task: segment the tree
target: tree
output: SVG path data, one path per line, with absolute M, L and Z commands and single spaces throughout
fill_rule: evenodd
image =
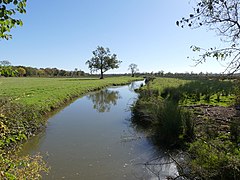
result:
M 0 61 L 0 76 L 8 77 L 12 77 L 16 76 L 17 72 L 13 69 L 10 62 L 8 61 Z
M 210 30 L 214 30 L 220 38 L 224 44 L 226 44 L 224 48 L 218 48 L 212 47 L 208 49 L 204 49 L 196 46 L 191 47 L 193 51 L 201 53 L 198 59 L 195 59 L 196 65 L 205 62 L 207 58 L 213 57 L 217 60 L 222 60 L 227 62 L 227 64 L 225 72 L 234 73 L 239 70 L 240 66 L 240 50 L 239 46 L 240 30 L 240 23 L 239 19 L 240 9 L 240 0 L 198 0 L 193 11 L 188 18 L 183 18 L 175 23 L 183 28 L 183 27 L 188 26 L 192 28 L 198 28 L 202 26 L 207 26 Z
M 16 26 L 17 25 L 22 26 L 23 23 L 21 19 L 16 19 L 15 16 L 17 12 L 21 14 L 26 13 L 26 8 L 25 10 L 27 0 L 0 0 L 0 38 L 8 40 L 8 39 L 13 37 L 12 36 L 11 34 L 8 34 L 12 28 Z
M 0 62 L 0 66 L 10 66 L 11 64 L 9 61 L 5 60 L 1 61 Z
M 131 65 L 130 63 L 128 70 L 132 71 L 131 72 L 131 76 L 134 77 L 135 73 L 140 69 L 138 69 L 136 64 L 132 63 Z
M 105 48 L 101 46 L 98 46 L 96 50 L 91 53 L 93 53 L 93 57 L 89 60 L 87 60 L 86 64 L 87 64 L 91 72 L 97 71 L 100 70 L 100 79 L 103 79 L 103 73 L 111 69 L 119 68 L 121 61 L 117 60 L 117 55 L 115 54 L 111 54 L 109 48 Z
M 36 71 L 38 76 L 40 77 L 45 75 L 45 73 L 44 69 L 39 69 Z
M 24 77 L 22 76 L 26 75 L 26 71 L 23 67 L 19 67 L 18 69 L 17 67 L 17 71 L 20 77 Z

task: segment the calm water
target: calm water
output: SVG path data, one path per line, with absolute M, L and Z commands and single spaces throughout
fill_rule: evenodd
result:
M 135 82 L 130 85 L 105 89 L 97 92 L 91 93 L 77 100 L 54 116 L 49 119 L 46 131 L 31 139 L 24 145 L 23 154 L 33 154 L 37 152 L 41 152 L 51 169 L 49 174 L 44 176 L 43 179 L 60 179 L 107 180 L 130 179 L 128 180 L 141 179 L 157 179 L 157 175 L 163 178 L 169 175 L 173 175 L 177 173 L 176 166 L 172 163 L 156 168 L 156 166 L 148 166 L 142 165 L 157 156 L 161 156 L 161 152 L 154 147 L 142 134 L 135 131 L 130 122 L 131 115 L 130 108 L 131 104 L 136 100 L 137 96 L 133 89 L 138 87 L 143 82 Z M 165 162 L 169 161 L 169 157 L 163 156 L 159 162 Z

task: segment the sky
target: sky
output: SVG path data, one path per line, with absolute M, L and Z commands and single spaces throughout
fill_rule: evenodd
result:
M 193 11 L 193 7 L 188 0 L 173 0 L 169 1 L 155 0 L 73 0 L 69 1 L 63 0 L 28 0 L 27 5 L 27 13 L 20 16 L 24 23 L 23 27 L 16 27 L 11 32 L 13 39 L 9 40 L 0 40 L 0 60 L 8 60 L 14 65 L 18 65 L 29 66 L 39 68 L 56 68 L 68 70 L 80 69 L 86 72 L 90 72 L 85 62 L 92 57 L 92 52 L 98 46 L 108 47 L 112 53 L 117 54 L 117 58 L 122 61 L 119 69 L 111 70 L 107 73 L 128 73 L 128 66 L 132 63 L 137 64 L 140 72 L 157 72 L 162 70 L 166 73 L 169 72 L 176 73 L 193 72 L 197 73 L 202 72 L 207 72 L 220 73 L 224 71 L 225 67 L 214 60 L 208 61 L 195 67 L 194 62 L 190 59 L 198 57 L 190 48 L 191 45 L 197 45 L 205 48 L 218 47 L 221 43 L 215 32 L 211 31 L 204 27 L 200 29 L 181 28 L 176 25 L 176 21 L 188 16 Z

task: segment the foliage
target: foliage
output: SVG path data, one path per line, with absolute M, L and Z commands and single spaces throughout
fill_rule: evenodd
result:
M 235 88 L 238 84 L 233 81 L 229 80 L 213 79 L 196 79 L 188 80 L 173 78 L 157 78 L 147 86 L 143 87 L 140 91 L 143 93 L 143 91 L 150 92 L 157 91 L 163 98 L 171 100 L 178 102 L 182 105 L 187 105 L 206 104 L 215 105 L 228 106 L 233 104 L 236 94 Z
M 232 142 L 228 140 L 221 140 L 219 137 L 214 139 L 208 140 L 200 139 L 192 143 L 190 147 L 189 152 L 191 155 L 192 160 L 190 165 L 192 173 L 195 177 L 199 177 L 201 179 L 230 179 L 237 180 L 240 176 L 240 152 Z
M 148 85 L 138 90 L 140 93 L 139 99 L 134 107 L 133 112 L 136 118 L 132 123 L 137 126 L 145 121 L 150 122 L 146 125 L 141 126 L 150 130 L 154 140 L 158 145 L 162 146 L 170 143 L 170 147 L 177 147 L 175 145 L 188 142 L 185 153 L 187 155 L 184 163 L 177 164 L 183 170 L 179 175 L 185 178 L 194 179 L 239 179 L 240 173 L 240 149 L 239 151 L 240 124 L 239 117 L 233 117 L 222 122 L 217 116 L 215 120 L 208 118 L 202 120 L 200 114 L 194 112 L 194 106 L 197 103 L 203 104 L 226 105 L 234 104 L 234 97 L 238 96 L 239 90 L 235 88 L 238 84 L 231 80 L 213 79 L 207 79 L 183 80 L 171 78 L 157 78 L 152 81 L 149 81 Z M 216 126 L 223 126 L 226 130 L 221 130 Z M 239 106 L 239 97 L 236 103 Z M 184 109 L 188 106 L 188 110 Z M 190 107 L 193 111 L 189 111 Z
M 192 28 L 198 28 L 202 26 L 207 26 L 210 30 L 214 30 L 224 43 L 228 43 L 226 47 L 221 49 L 215 48 L 204 49 L 196 46 L 192 46 L 192 50 L 198 52 L 203 51 L 199 58 L 195 60 L 197 64 L 205 62 L 207 58 L 211 57 L 217 60 L 230 60 L 225 71 L 231 73 L 237 72 L 240 67 L 240 50 L 238 47 L 238 43 L 240 35 L 240 25 L 238 20 L 239 18 L 239 12 L 240 2 L 237 0 L 212 0 L 208 1 L 204 0 L 198 0 L 195 5 L 194 12 L 190 14 L 188 18 L 183 18 L 179 21 L 176 22 L 177 25 L 183 27 L 187 25 Z
M 103 79 L 103 73 L 111 69 L 119 68 L 121 61 L 117 60 L 117 55 L 115 54 L 111 54 L 109 48 L 106 48 L 99 46 L 98 45 L 97 49 L 92 52 L 93 53 L 93 57 L 89 60 L 87 60 L 86 64 L 87 64 L 91 72 L 97 71 L 100 70 L 100 79 Z
M 12 153 L 6 153 L 0 152 L 0 179 L 7 179 L 11 180 L 24 179 L 31 179 L 36 180 L 41 178 L 42 173 L 46 173 L 49 169 L 46 164 L 43 160 L 41 156 L 39 154 L 32 156 L 27 156 L 19 157 L 16 153 L 10 152 Z
M 128 70 L 132 71 L 131 72 L 131 76 L 134 77 L 135 73 L 140 70 L 138 69 L 136 64 L 132 63 L 131 65 L 130 63 Z
M 133 108 L 133 117 L 132 122 L 139 130 L 139 126 L 146 131 L 151 133 L 153 141 L 158 145 L 163 146 L 170 148 L 179 146 L 183 141 L 184 139 L 188 141 L 192 140 L 194 137 L 194 126 L 192 116 L 188 111 L 178 106 L 178 102 L 166 99 L 165 100 L 161 97 L 159 92 L 150 88 L 147 87 L 144 91 L 140 91 L 139 99 L 136 103 Z
M 240 118 L 238 117 L 234 117 L 231 119 L 230 132 L 233 143 L 234 141 L 237 145 L 238 144 L 240 143 Z
M 10 101 L 6 98 L 1 98 L 0 101 L 0 179 L 38 179 L 41 177 L 40 173 L 47 170 L 46 166 L 40 155 L 32 156 L 19 157 L 16 153 L 17 145 L 21 142 L 25 140 L 29 137 L 33 135 L 41 128 L 45 125 L 45 121 L 42 120 L 42 115 L 32 106 L 27 106 L 19 104 L 14 103 Z
M 1 76 L 8 77 L 14 77 L 16 76 L 18 72 L 14 69 L 13 68 L 11 65 L 12 64 L 8 61 L 0 61 L 0 78 Z
M 22 77 L 26 75 L 26 71 L 23 67 L 19 67 L 18 69 L 17 67 L 17 71 L 20 77 Z
M 24 76 L 29 77 L 82 77 L 87 75 L 84 71 L 80 70 L 75 71 L 69 71 L 61 69 L 53 68 L 37 68 L 22 66 L 13 66 L 13 68 L 19 70 L 17 69 L 21 68 L 25 69 L 26 73 L 25 72 Z
M 17 13 L 21 14 L 26 13 L 26 4 L 27 0 L 0 0 L 0 38 L 8 40 L 8 39 L 13 37 L 12 36 L 11 34 L 8 34 L 12 28 L 16 26 L 17 25 L 22 26 L 23 23 L 22 20 L 18 19 L 16 19 L 16 13 Z
M 5 98 L 1 98 L 0 101 L 0 149 L 12 148 L 14 146 L 18 143 L 21 142 L 29 137 L 33 135 L 40 129 L 45 126 L 45 121 L 42 120 L 42 114 L 36 110 L 35 106 L 30 106 L 19 104 L 14 103 L 9 100 L 10 99 Z

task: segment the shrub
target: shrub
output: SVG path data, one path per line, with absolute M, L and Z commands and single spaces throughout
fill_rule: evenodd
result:
M 231 141 L 223 141 L 217 138 L 206 141 L 205 139 L 200 139 L 191 144 L 189 151 L 191 155 L 191 160 L 190 164 L 191 172 L 195 179 L 197 177 L 200 179 L 230 179 L 237 180 L 240 176 L 240 152 L 234 145 Z
M 240 144 L 240 119 L 239 117 L 235 117 L 231 119 L 230 131 L 231 137 L 233 141 L 234 142 L 238 144 L 239 142 Z
M 17 153 L 18 145 L 36 132 L 45 125 L 45 121 L 42 120 L 42 115 L 37 111 L 36 111 L 34 106 L 29 106 L 13 103 L 9 99 L 5 98 L 0 100 L 0 179 L 9 179 L 13 180 L 18 179 L 38 179 L 42 176 L 40 174 L 47 171 L 48 169 L 45 163 L 40 155 L 30 156 L 26 156 L 20 157 Z
M 39 154 L 32 156 L 28 156 L 20 157 L 16 155 L 16 153 L 11 152 L 11 154 L 7 154 L 2 151 L 0 153 L 0 179 L 7 179 L 11 180 L 24 179 L 33 179 L 31 180 L 40 179 L 41 177 L 41 173 L 44 172 L 48 172 L 48 168 L 46 164 L 43 160 L 41 156 Z

